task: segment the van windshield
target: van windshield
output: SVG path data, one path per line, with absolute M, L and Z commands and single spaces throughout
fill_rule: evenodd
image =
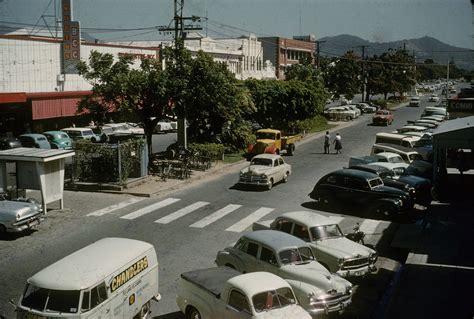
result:
M 78 310 L 80 291 L 58 290 L 54 290 L 42 288 L 29 284 L 22 299 L 21 305 L 25 307 L 44 312 L 78 313 Z

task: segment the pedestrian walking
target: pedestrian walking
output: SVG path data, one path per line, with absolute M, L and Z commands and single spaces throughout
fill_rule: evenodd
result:
M 324 154 L 329 154 L 330 152 L 330 141 L 331 137 L 328 130 L 327 132 L 326 130 L 326 133 L 324 143 Z
M 342 146 L 341 137 L 339 133 L 336 133 L 336 136 L 333 142 L 335 145 L 336 154 L 340 154 L 341 152 Z

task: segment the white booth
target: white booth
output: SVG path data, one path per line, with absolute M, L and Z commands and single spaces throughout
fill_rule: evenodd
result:
M 74 156 L 75 152 L 72 150 L 26 148 L 21 147 L 12 149 L 0 151 L 0 189 L 5 192 L 13 188 L 20 190 L 39 190 L 41 194 L 42 206 L 45 213 L 47 212 L 46 204 L 60 200 L 60 209 L 64 208 L 63 198 L 65 158 Z M 15 176 L 13 183 L 9 176 Z

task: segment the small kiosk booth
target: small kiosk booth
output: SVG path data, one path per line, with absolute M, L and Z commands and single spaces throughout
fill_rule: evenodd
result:
M 75 155 L 74 150 L 66 150 L 25 148 L 21 147 L 12 149 L 0 151 L 0 189 L 7 193 L 10 189 L 23 190 L 39 190 L 41 194 L 42 206 L 45 213 L 47 212 L 47 204 L 60 200 L 60 208 L 64 209 L 63 196 L 65 159 Z M 11 175 L 15 176 L 13 182 L 9 177 Z

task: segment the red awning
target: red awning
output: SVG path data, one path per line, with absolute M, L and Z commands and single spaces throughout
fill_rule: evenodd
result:
M 18 93 L 0 93 L 0 104 L 9 103 L 23 103 L 27 101 L 27 98 L 26 93 L 22 92 Z
M 66 98 L 52 99 L 32 100 L 32 120 L 36 120 L 54 118 L 75 116 L 77 111 L 77 104 L 83 99 L 78 97 L 76 98 Z

